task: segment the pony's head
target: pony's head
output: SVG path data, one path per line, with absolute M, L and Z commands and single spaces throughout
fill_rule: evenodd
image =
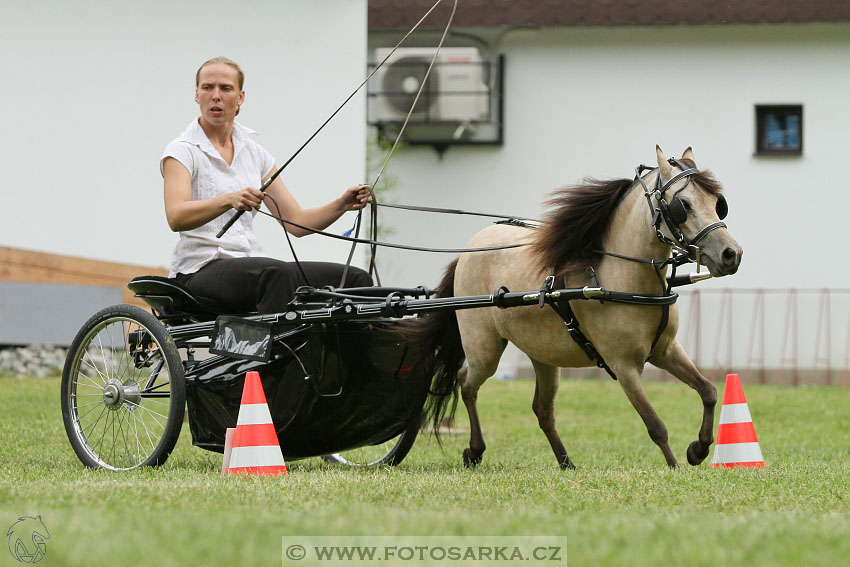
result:
M 679 160 L 668 160 L 657 145 L 657 157 L 660 185 L 663 189 L 662 199 L 658 199 L 661 209 L 663 220 L 658 226 L 665 237 L 685 244 L 692 260 L 703 263 L 715 277 L 733 274 L 738 270 L 743 250 L 730 234 L 721 221 L 729 210 L 720 184 L 709 171 L 695 171 L 696 165 L 692 149 L 688 147 Z
M 615 210 L 636 186 L 643 186 L 647 198 L 641 197 L 632 203 L 646 211 L 653 224 L 646 236 L 654 240 L 653 232 L 657 233 L 664 242 L 687 252 L 691 259 L 705 264 L 713 276 L 731 275 L 737 271 L 743 250 L 730 235 L 721 219 L 726 216 L 727 208 L 721 185 L 710 172 L 697 170 L 692 150 L 688 148 L 679 160 L 668 160 L 657 146 L 658 169 L 644 178 L 604 180 L 586 179 L 581 183 L 557 190 L 547 204 L 550 208 L 531 243 L 531 251 L 543 271 L 554 269 L 556 274 L 562 275 L 570 271 L 581 270 L 599 261 L 603 253 L 603 238 L 610 225 Z M 642 165 L 637 170 L 653 169 Z M 612 229 L 624 230 L 621 225 Z

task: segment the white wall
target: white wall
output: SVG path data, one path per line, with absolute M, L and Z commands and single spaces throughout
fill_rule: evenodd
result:
M 655 143 L 677 158 L 687 146 L 693 146 L 699 167 L 710 168 L 725 186 L 730 207 L 727 225 L 746 251 L 736 276 L 699 284 L 710 287 L 850 287 L 850 263 L 847 259 L 850 238 L 848 176 L 844 166 L 850 153 L 850 112 L 847 107 L 850 91 L 850 24 L 643 28 L 568 28 L 512 31 L 503 36 L 496 50 L 505 55 L 505 144 L 501 147 L 450 147 L 441 160 L 431 148 L 409 147 L 395 155 L 388 170 L 399 182 L 391 198 L 398 202 L 538 216 L 547 192 L 585 177 L 632 177 L 638 163 L 653 164 Z M 804 107 L 804 155 L 800 157 L 754 157 L 755 131 L 754 104 L 799 103 Z M 437 218 L 419 213 L 385 212 L 385 226 L 394 228 L 393 241 L 457 248 L 489 221 L 469 217 Z M 435 285 L 450 256 L 384 250 L 379 253 L 384 279 L 403 284 Z
M 0 49 L 4 54 L 5 71 L 0 79 L 5 109 L 0 147 L 2 166 L 2 213 L 0 245 L 123 262 L 167 267 L 176 237 L 165 224 L 158 160 L 165 145 L 180 133 L 198 113 L 194 98 L 194 72 L 205 59 L 224 54 L 240 63 L 246 74 L 246 100 L 238 121 L 260 132 L 259 140 L 282 164 L 361 82 L 366 70 L 366 0 L 277 0 L 149 2 L 65 1 L 22 2 L 5 0 L 0 5 Z M 324 203 L 365 178 L 365 97 L 357 96 L 282 175 L 301 203 L 308 206 Z M 300 257 L 344 260 L 348 248 L 314 236 L 295 242 Z M 281 231 L 271 218 L 257 217 L 255 223 L 268 253 L 281 258 L 291 257 Z M 338 232 L 347 229 L 354 219 L 351 212 L 334 228 Z

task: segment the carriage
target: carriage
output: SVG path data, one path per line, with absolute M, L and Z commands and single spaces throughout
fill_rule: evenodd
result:
M 541 292 L 500 292 L 490 296 L 439 299 L 427 288 L 300 289 L 291 311 L 271 315 L 222 313 L 171 278 L 144 276 L 133 279 L 127 286 L 150 306 L 154 314 L 130 305 L 111 305 L 92 316 L 80 329 L 69 351 L 62 380 L 62 410 L 68 438 L 83 465 L 120 471 L 164 463 L 175 445 L 184 421 L 184 406 L 194 446 L 223 453 L 226 429 L 236 427 L 245 373 L 258 370 L 286 460 L 316 457 L 347 465 L 396 465 L 408 454 L 423 423 L 423 410 L 432 377 L 419 364 L 422 348 L 397 332 L 404 316 L 431 311 L 493 306 L 537 305 Z M 605 294 L 604 290 L 585 288 L 577 290 L 548 290 L 543 296 L 556 300 Z
M 236 426 L 244 377 L 247 371 L 259 371 L 286 460 L 318 456 L 348 464 L 397 464 L 407 454 L 418 432 L 428 384 L 416 369 L 417 351 L 400 344 L 392 329 L 397 322 L 386 317 L 336 321 L 310 318 L 310 313 L 327 308 L 304 295 L 299 318 L 289 319 L 294 311 L 273 316 L 225 314 L 198 299 L 172 279 L 146 275 L 130 281 L 129 288 L 150 305 L 155 315 L 129 304 L 109 307 L 92 316 L 73 341 L 63 374 L 62 391 L 63 416 L 71 444 L 82 462 L 88 466 L 120 470 L 165 463 L 184 424 L 184 407 L 194 445 L 222 453 L 227 428 Z M 375 290 L 369 292 L 403 294 L 405 290 Z M 371 449 L 345 452 L 365 446 Z M 371 305 L 371 297 L 361 297 Z M 427 290 L 408 290 L 418 294 Z
M 259 371 L 285 459 L 316 457 L 348 465 L 396 465 L 407 455 L 424 423 L 426 407 L 435 427 L 460 390 L 471 421 L 470 445 L 464 452 L 464 464 L 475 466 L 485 449 L 475 403 L 479 386 L 492 374 L 508 340 L 530 355 L 537 382 L 532 406 L 561 468 L 574 468 L 555 427 L 554 400 L 558 387 L 557 367 L 598 365 L 618 380 L 670 466 L 677 466 L 663 426 L 639 384 L 645 362 L 657 365 L 698 391 L 704 408 L 698 439 L 688 446 L 687 461 L 694 466 L 706 458 L 712 440 L 716 389 L 699 373 L 675 339 L 678 322 L 673 287 L 736 272 L 742 251 L 725 229 L 726 202 L 716 181 L 696 168 L 690 147 L 680 160 L 666 158 L 657 147 L 658 168 L 639 166 L 634 179 L 590 182 L 564 189 L 549 216 L 536 228 L 512 218 L 483 230 L 471 242 L 470 252 L 451 264 L 435 293 L 426 288 L 300 288 L 286 312 L 272 314 L 226 313 L 199 299 L 172 279 L 150 276 L 133 279 L 128 287 L 152 307 L 153 314 L 128 304 L 105 308 L 91 317 L 74 338 L 63 370 L 61 399 L 64 424 L 73 449 L 85 466 L 119 470 L 163 464 L 173 449 L 187 416 L 194 446 L 223 452 L 226 430 L 237 424 L 244 374 Z M 675 276 L 676 267 L 692 262 L 705 263 L 710 273 Z

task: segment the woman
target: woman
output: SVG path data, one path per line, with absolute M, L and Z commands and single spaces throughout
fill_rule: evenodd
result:
M 213 302 L 227 311 L 273 313 L 285 311 L 297 287 L 307 284 L 296 264 L 266 257 L 256 239 L 252 224 L 254 215 L 266 198 L 271 200 L 278 215 L 297 224 L 321 230 L 333 223 L 345 212 L 363 208 L 371 199 L 369 185 L 358 185 L 345 190 L 341 197 L 322 206 L 306 209 L 301 207 L 279 177 L 271 183 L 264 194 L 257 188 L 277 170 L 273 156 L 249 136 L 254 132 L 234 121 L 245 99 L 243 72 L 235 62 L 219 56 L 206 62 L 196 72 L 196 100 L 200 108 L 200 117 L 192 122 L 185 131 L 166 147 L 160 163 L 164 184 L 165 211 L 170 228 L 181 236 L 172 256 L 170 275 L 200 297 Z M 344 267 L 338 263 L 301 262 L 310 284 L 317 287 L 328 285 L 339 286 Z M 373 285 L 366 271 L 351 267 L 345 286 L 356 287 Z M 236 211 L 248 211 L 219 239 L 215 236 Z M 311 232 L 287 224 L 284 229 L 299 237 Z

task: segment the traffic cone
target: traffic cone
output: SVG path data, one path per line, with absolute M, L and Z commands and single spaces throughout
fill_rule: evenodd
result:
M 269 410 L 258 372 L 252 371 L 246 374 L 238 419 L 231 452 L 228 472 L 232 475 L 288 475 L 287 470 L 272 419 Z
M 233 442 L 235 432 L 235 428 L 227 428 L 226 431 L 223 458 L 222 471 L 222 475 L 228 475 L 229 473 L 230 460 L 232 452 Z
M 727 376 L 716 441 L 712 463 L 712 468 L 719 468 L 750 467 L 763 468 L 765 465 L 739 376 L 734 373 Z

